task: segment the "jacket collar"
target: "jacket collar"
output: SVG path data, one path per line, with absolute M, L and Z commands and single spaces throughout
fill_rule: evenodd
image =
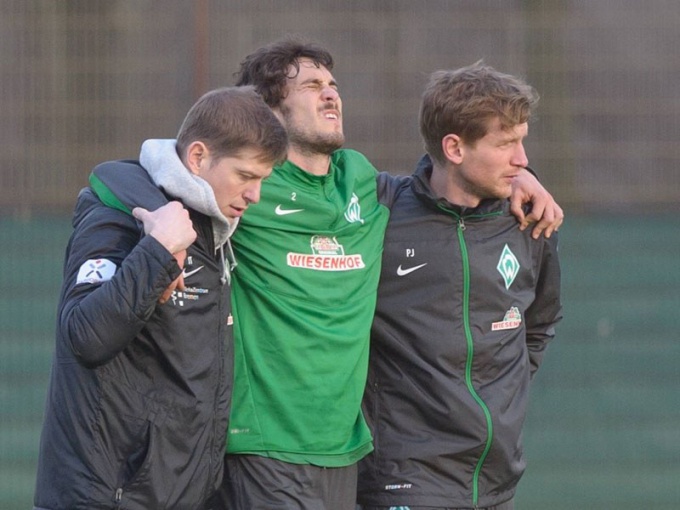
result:
M 501 212 L 508 209 L 508 200 L 504 199 L 483 199 L 477 207 L 466 207 L 451 203 L 445 198 L 436 196 L 431 187 L 430 183 L 433 167 L 431 159 L 429 155 L 425 154 L 420 160 L 413 175 L 412 186 L 413 191 L 416 196 L 429 207 L 435 209 L 443 209 L 462 217 L 484 215 Z

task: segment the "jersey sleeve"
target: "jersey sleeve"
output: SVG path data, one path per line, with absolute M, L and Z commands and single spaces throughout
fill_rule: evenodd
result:
M 114 208 L 131 215 L 132 208 L 139 207 L 152 211 L 168 203 L 168 199 L 154 183 L 146 171 L 136 161 L 109 161 L 96 166 L 89 177 L 90 185 L 97 196 L 106 206 Z

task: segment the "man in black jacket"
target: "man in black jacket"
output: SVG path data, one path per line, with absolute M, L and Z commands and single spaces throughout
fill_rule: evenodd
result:
M 170 202 L 151 212 L 140 207 L 130 211 L 120 202 L 118 210 L 104 205 L 92 190 L 100 185 L 96 180 L 79 194 L 73 221 L 74 230 L 66 251 L 63 282 L 58 310 L 57 338 L 40 447 L 34 509 L 201 509 L 221 482 L 232 378 L 232 326 L 229 282 L 231 265 L 229 238 L 246 208 L 259 200 L 261 182 L 287 154 L 287 134 L 273 113 L 251 87 L 217 89 L 206 94 L 192 107 L 179 131 L 176 149 L 180 163 L 150 177 Z M 121 169 L 140 165 L 136 160 L 104 163 Z M 171 282 L 179 286 L 166 293 Z
M 547 343 L 554 335 L 554 325 L 561 319 L 560 278 L 556 235 L 535 240 L 520 230 L 509 209 L 511 182 L 528 163 L 523 144 L 530 114 L 538 98 L 534 90 L 519 79 L 500 73 L 480 62 L 464 69 L 434 72 L 423 96 L 419 123 L 427 151 L 413 175 L 393 190 L 391 214 L 386 233 L 377 308 L 371 338 L 370 366 L 364 408 L 374 436 L 375 451 L 362 461 L 359 479 L 359 501 L 364 510 L 411 509 L 512 509 L 515 490 L 524 468 L 520 433 L 526 413 L 530 382 L 541 361 Z

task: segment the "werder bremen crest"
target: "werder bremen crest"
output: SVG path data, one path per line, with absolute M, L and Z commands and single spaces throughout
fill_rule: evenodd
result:
M 509 289 L 516 277 L 520 269 L 520 265 L 516 257 L 506 244 L 501 254 L 497 267 L 497 269 L 502 276 L 505 283 L 506 289 Z
M 364 221 L 361 217 L 361 209 L 358 196 L 353 192 L 351 199 L 344 216 L 346 220 L 350 223 L 357 222 L 364 223 Z

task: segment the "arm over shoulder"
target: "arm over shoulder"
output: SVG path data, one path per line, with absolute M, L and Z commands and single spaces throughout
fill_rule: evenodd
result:
M 137 161 L 127 160 L 105 162 L 96 166 L 90 175 L 89 179 L 91 187 L 100 200 L 106 205 L 130 214 L 135 207 L 143 207 L 151 212 L 168 203 L 168 199 L 152 180 L 147 172 Z

